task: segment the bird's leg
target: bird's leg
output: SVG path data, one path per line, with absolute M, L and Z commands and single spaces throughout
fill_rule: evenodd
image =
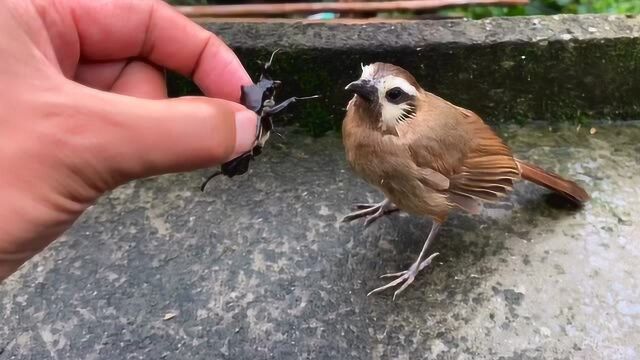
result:
M 431 255 L 423 261 L 422 260 L 429 245 L 435 237 L 440 227 L 440 223 L 434 221 L 431 229 L 426 241 L 425 242 L 418 258 L 411 266 L 408 270 L 396 273 L 382 275 L 381 278 L 398 276 L 398 278 L 384 286 L 375 289 L 368 293 L 367 296 L 397 285 L 403 283 L 401 287 L 394 293 L 393 299 L 414 281 L 415 277 L 419 271 L 423 269 L 431 263 L 432 261 L 439 253 L 435 253 Z
M 342 222 L 349 222 L 362 217 L 368 217 L 365 221 L 365 227 L 369 226 L 372 223 L 376 220 L 388 214 L 400 210 L 396 206 L 391 203 L 391 201 L 385 198 L 382 202 L 375 204 L 356 204 L 355 207 L 360 210 L 351 213 L 345 216 L 342 220 Z

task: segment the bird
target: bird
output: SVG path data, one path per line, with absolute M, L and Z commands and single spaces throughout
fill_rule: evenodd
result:
M 429 266 L 438 253 L 426 254 L 441 226 L 453 211 L 479 214 L 483 202 L 496 202 L 508 195 L 517 181 L 525 180 L 551 190 L 573 204 L 581 206 L 590 199 L 590 195 L 577 183 L 515 157 L 507 144 L 474 112 L 456 105 L 422 88 L 410 72 L 399 66 L 382 62 L 375 62 L 365 66 L 361 64 L 362 72 L 360 78 L 348 84 L 344 89 L 353 95 L 347 106 L 342 125 L 342 139 L 347 163 L 353 172 L 384 195 L 384 199 L 378 204 L 355 204 L 358 210 L 345 216 L 341 221 L 348 222 L 365 217 L 365 228 L 377 219 L 390 213 L 401 210 L 412 215 L 431 218 L 432 226 L 417 259 L 407 270 L 380 276 L 397 278 L 387 284 L 369 292 L 366 296 L 403 284 L 394 292 L 393 299 L 413 282 L 418 272 Z

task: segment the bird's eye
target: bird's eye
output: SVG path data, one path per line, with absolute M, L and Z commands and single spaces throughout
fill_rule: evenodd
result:
M 391 101 L 396 101 L 398 100 L 405 94 L 403 90 L 397 87 L 391 89 L 386 92 L 386 98 Z

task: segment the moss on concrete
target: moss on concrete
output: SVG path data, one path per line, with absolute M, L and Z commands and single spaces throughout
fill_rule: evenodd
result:
M 284 23 L 274 24 L 220 22 L 203 25 L 224 39 L 238 54 L 253 76 L 259 72 L 258 60 L 266 59 L 274 48 L 287 50 L 277 55 L 272 76 L 284 81 L 281 96 L 321 94 L 324 98 L 297 105 L 277 121 L 298 124 L 311 134 L 317 135 L 339 128 L 349 96 L 343 90 L 346 84 L 359 76 L 361 63 L 382 61 L 394 63 L 409 69 L 426 89 L 477 112 L 489 122 L 508 122 L 523 123 L 530 120 L 585 122 L 594 119 L 631 119 L 640 117 L 640 22 L 636 17 L 612 16 L 555 16 L 549 17 L 497 18 L 476 21 L 457 20 L 447 21 L 423 21 L 399 23 L 351 24 Z M 185 81 L 171 79 L 172 93 L 176 95 L 193 93 L 197 88 Z

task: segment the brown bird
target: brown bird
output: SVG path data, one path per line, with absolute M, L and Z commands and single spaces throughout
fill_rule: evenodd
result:
M 438 253 L 425 257 L 427 249 L 451 211 L 456 209 L 477 215 L 481 208 L 481 201 L 496 201 L 511 191 L 516 180 L 524 179 L 552 190 L 579 206 L 590 198 L 586 191 L 574 182 L 515 158 L 510 149 L 479 116 L 424 90 L 409 72 L 395 65 L 383 63 L 374 63 L 363 67 L 360 79 L 349 84 L 345 89 L 356 94 L 349 103 L 343 125 L 343 139 L 348 163 L 354 172 L 386 196 L 381 203 L 356 205 L 360 210 L 345 216 L 344 222 L 367 216 L 365 226 L 388 213 L 399 210 L 433 219 L 433 225 L 417 259 L 408 270 L 381 276 L 398 278 L 386 285 L 373 290 L 367 295 L 404 283 L 395 293 L 394 298 L 412 282 L 419 271 L 427 267 Z

